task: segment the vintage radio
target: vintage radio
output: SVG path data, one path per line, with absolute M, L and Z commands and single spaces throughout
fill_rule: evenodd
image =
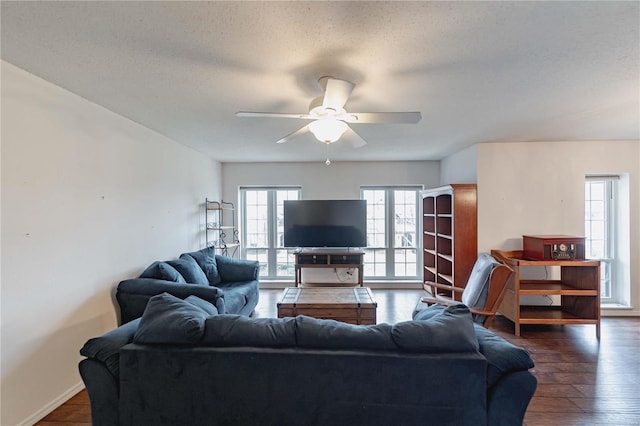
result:
M 531 260 L 585 260 L 585 237 L 580 236 L 558 235 L 547 235 L 533 236 L 523 235 L 523 258 Z

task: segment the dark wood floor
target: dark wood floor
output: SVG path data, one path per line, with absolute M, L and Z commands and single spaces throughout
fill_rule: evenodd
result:
M 603 318 L 602 323 L 602 335 L 599 342 L 595 336 L 595 325 L 547 326 L 524 326 L 520 337 L 513 336 L 513 323 L 498 316 L 491 329 L 508 340 L 529 350 L 536 364 L 534 372 L 538 380 L 538 388 L 525 417 L 525 425 L 532 426 L 598 425 L 619 426 L 640 426 L 640 317 L 630 318 Z M 412 311 L 422 291 L 414 290 L 373 290 L 378 306 L 378 322 L 394 323 L 410 319 Z M 82 391 L 43 419 L 37 425 L 77 426 L 90 424 L 90 408 L 86 392 Z M 276 317 L 276 301 L 282 290 L 261 290 L 261 299 L 256 311 L 257 317 Z

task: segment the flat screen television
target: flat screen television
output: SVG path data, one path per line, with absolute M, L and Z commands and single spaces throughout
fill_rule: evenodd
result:
M 366 216 L 366 200 L 292 200 L 284 202 L 284 247 L 313 247 L 352 248 L 365 247 L 367 243 L 366 238 L 367 221 Z

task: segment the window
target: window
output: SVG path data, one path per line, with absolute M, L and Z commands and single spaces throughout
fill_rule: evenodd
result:
M 361 187 L 361 198 L 367 201 L 367 245 L 364 258 L 364 274 L 366 278 L 389 279 L 417 279 L 419 267 L 417 253 L 419 248 L 417 219 L 419 208 L 419 191 L 423 188 L 416 186 L 409 187 Z
M 587 176 L 585 183 L 585 214 L 586 258 L 601 260 L 601 274 L 600 281 L 602 302 L 613 302 L 617 297 L 614 284 L 615 280 L 616 249 L 616 215 L 617 185 L 618 177 L 596 176 Z
M 301 192 L 301 187 L 240 187 L 242 226 L 242 246 L 245 259 L 256 260 L 260 262 L 260 278 L 293 277 L 295 267 L 293 255 L 283 247 L 284 221 L 284 200 L 300 200 Z

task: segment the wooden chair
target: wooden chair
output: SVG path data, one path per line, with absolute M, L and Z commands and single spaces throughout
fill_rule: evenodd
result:
M 506 292 L 507 283 L 513 271 L 510 267 L 497 261 L 491 256 L 487 254 L 481 254 L 475 263 L 465 288 L 453 287 L 453 291 L 461 294 L 461 301 L 437 295 L 438 288 L 451 290 L 451 286 L 428 281 L 424 285 L 425 290 L 431 289 L 434 295 L 422 297 L 421 302 L 431 305 L 436 304 L 447 306 L 463 303 L 468 306 L 474 317 L 474 321 L 489 329 Z

